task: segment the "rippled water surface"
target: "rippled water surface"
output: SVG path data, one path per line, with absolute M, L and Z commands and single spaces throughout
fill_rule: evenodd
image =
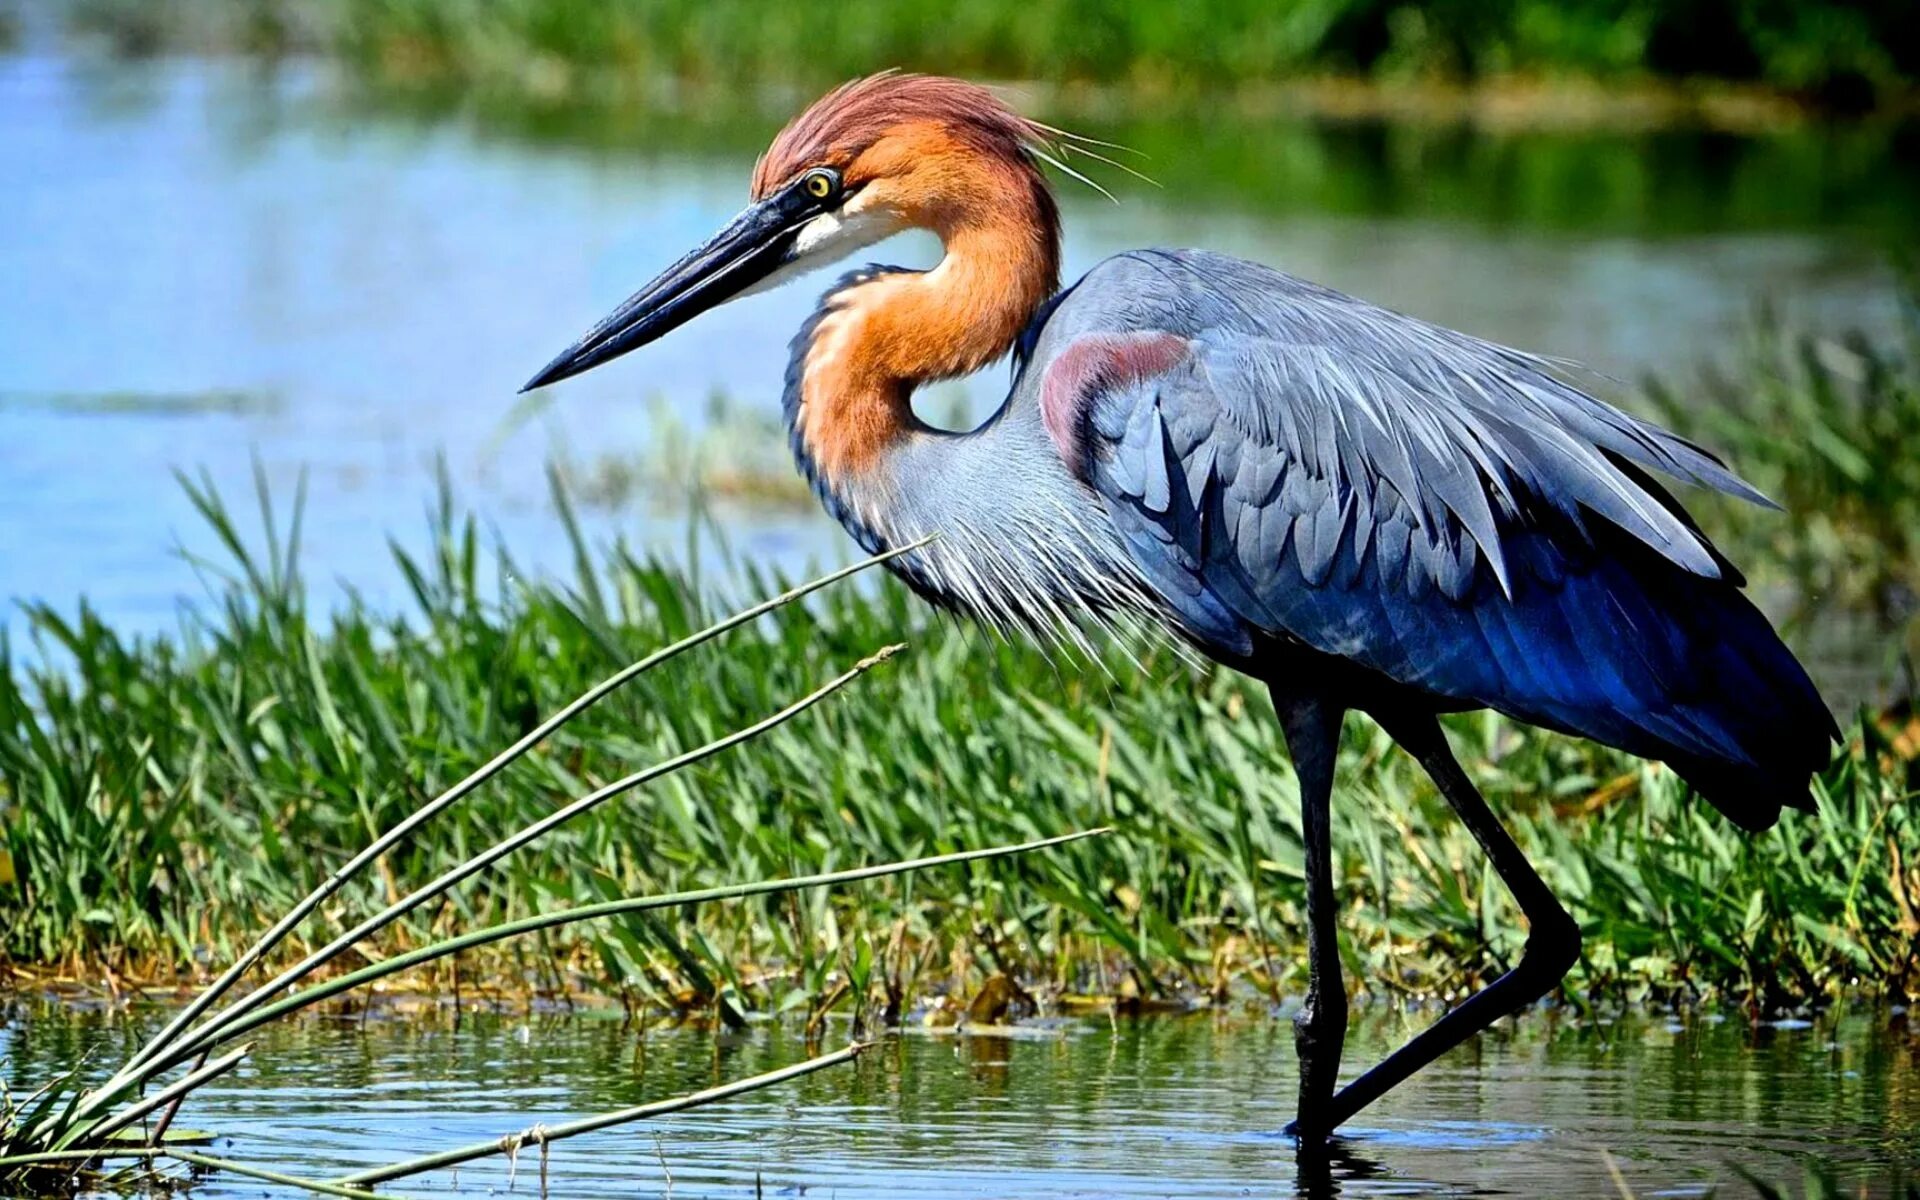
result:
M 1881 1196 L 1920 1167 L 1920 1034 L 1883 1009 L 1754 1029 L 1735 1021 L 1634 1016 L 1603 1022 L 1537 1012 L 1452 1055 L 1358 1119 L 1324 1174 L 1301 1174 L 1283 1127 L 1295 1087 L 1290 1023 L 1267 1015 L 1044 1022 L 1010 1037 L 901 1036 L 884 1040 L 857 1063 L 715 1106 L 552 1145 L 546 1168 L 554 1197 L 719 1196 L 895 1197 L 1619 1196 L 1614 1169 L 1637 1197 L 1751 1194 L 1737 1167 L 1799 1195 L 1808 1172 L 1825 1173 L 1849 1195 Z M 555 1016 L 313 1021 L 270 1033 L 234 1082 L 208 1089 L 181 1119 L 223 1135 L 210 1153 L 311 1176 L 329 1176 L 751 1076 L 807 1057 L 800 1038 L 780 1027 L 722 1036 L 686 1030 L 639 1032 L 621 1020 Z M 82 1046 L 123 1047 L 133 1032 L 124 1021 L 43 1008 L 9 1026 L 6 1071 L 16 1092 Z M 509 1165 L 495 1161 L 388 1185 L 389 1192 L 485 1194 L 508 1185 Z M 1429 1015 L 1365 1013 L 1350 1043 L 1349 1062 L 1371 1062 Z M 220 1176 L 196 1195 L 275 1196 L 276 1189 Z M 533 1195 L 539 1163 L 531 1151 L 517 1163 L 519 1190 Z

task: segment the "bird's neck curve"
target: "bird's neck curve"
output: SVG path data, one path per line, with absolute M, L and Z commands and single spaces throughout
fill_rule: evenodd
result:
M 828 294 L 794 343 L 788 378 L 787 414 L 799 463 L 823 496 L 849 501 L 910 437 L 937 433 L 914 419 L 910 397 L 921 383 L 971 374 L 1007 353 L 1040 306 L 1058 290 L 1059 220 L 1043 178 L 1029 167 L 995 164 L 974 187 L 974 195 L 990 198 L 945 209 L 902 214 L 903 223 L 932 229 L 943 241 L 944 257 L 930 270 L 868 269 L 848 276 Z

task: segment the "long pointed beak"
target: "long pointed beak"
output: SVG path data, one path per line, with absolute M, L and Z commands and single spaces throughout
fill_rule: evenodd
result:
M 794 189 L 787 189 L 747 208 L 708 241 L 679 260 L 556 357 L 522 387 L 522 393 L 579 374 L 655 340 L 707 310 L 733 298 L 792 259 L 798 228 L 820 210 Z

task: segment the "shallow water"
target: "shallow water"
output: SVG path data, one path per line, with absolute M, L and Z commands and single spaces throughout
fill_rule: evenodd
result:
M 1011 1037 L 894 1036 L 851 1065 L 690 1113 L 554 1144 L 546 1168 L 554 1197 L 660 1195 L 699 1196 L 917 1197 L 1616 1196 L 1615 1168 L 1636 1197 L 1752 1194 L 1736 1167 L 1798 1195 L 1809 1170 L 1825 1171 L 1847 1195 L 1879 1196 L 1920 1169 L 1920 1033 L 1879 1009 L 1755 1029 L 1739 1021 L 1635 1014 L 1606 1022 L 1536 1011 L 1458 1051 L 1357 1119 L 1323 1177 L 1301 1171 L 1281 1128 L 1290 1116 L 1295 1079 L 1289 1022 L 1267 1014 L 1041 1022 Z M 808 1056 L 794 1030 L 774 1025 L 733 1036 L 678 1029 L 643 1034 L 616 1019 L 555 1016 L 306 1021 L 268 1034 L 243 1072 L 196 1098 L 181 1123 L 223 1135 L 210 1154 L 312 1176 L 333 1175 L 747 1077 Z M 8 1079 L 16 1093 L 82 1047 L 125 1048 L 133 1030 L 124 1019 L 46 1007 L 16 1018 L 5 1035 Z M 1432 1013 L 1362 1012 L 1349 1045 L 1349 1063 L 1370 1063 Z M 456 1186 L 470 1196 L 505 1187 L 508 1164 L 461 1167 Z M 293 1195 L 270 1186 L 216 1176 L 197 1196 Z M 391 1192 L 449 1192 L 457 1180 L 449 1171 L 386 1186 Z M 539 1164 L 530 1152 L 518 1162 L 519 1189 L 532 1195 Z
M 545 462 L 641 456 L 657 434 L 649 398 L 696 424 L 713 393 L 773 412 L 789 339 L 818 290 L 804 285 L 727 307 L 627 362 L 560 387 L 526 424 L 515 421 L 515 387 L 588 324 L 738 206 L 759 128 L 712 133 L 679 117 L 628 117 L 600 139 L 612 116 L 385 104 L 311 64 L 90 58 L 44 30 L 0 62 L 0 263 L 0 492 L 0 598 L 41 598 L 66 611 L 84 594 L 111 623 L 160 628 L 201 585 L 175 548 L 213 549 L 171 473 L 205 468 L 233 502 L 250 504 L 255 459 L 284 505 L 309 473 L 303 562 L 325 600 L 350 586 L 389 606 L 403 598 L 382 534 L 419 545 L 435 456 L 444 456 L 455 487 L 530 571 L 563 567 L 569 557 L 546 493 Z M 1066 192 L 1069 274 L 1130 245 L 1200 244 L 1255 257 L 1433 319 L 1631 377 L 1723 355 L 1763 298 L 1823 328 L 1885 322 L 1894 304 L 1880 253 L 1911 231 L 1920 173 L 1906 140 L 1810 132 L 1775 140 L 1635 134 L 1515 138 L 1360 125 L 1218 119 L 1140 127 L 1160 189 L 1116 177 L 1120 206 L 1078 189 Z M 792 566 L 843 552 L 841 536 L 812 512 L 737 513 L 728 528 L 740 556 Z M 685 515 L 642 506 L 588 515 L 594 535 L 681 546 Z M 962 388 L 976 414 L 1005 386 L 997 371 Z M 875 253 L 907 264 L 930 261 L 931 242 L 911 241 Z

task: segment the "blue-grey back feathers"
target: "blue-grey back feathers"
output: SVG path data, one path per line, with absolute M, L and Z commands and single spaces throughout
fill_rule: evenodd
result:
M 1153 378 L 1087 392 L 1083 475 L 1146 573 L 1200 641 L 1239 657 L 1261 636 L 1291 641 L 1448 700 L 1486 706 L 1670 762 L 1697 777 L 1723 766 L 1735 773 L 1716 801 L 1746 822 L 1769 823 L 1781 803 L 1805 803 L 1806 773 L 1825 762 L 1831 719 L 1800 666 L 1737 588 L 1739 576 L 1643 468 L 1759 503 L 1768 501 L 1698 446 L 1591 398 L 1543 360 L 1392 313 L 1254 264 L 1202 252 L 1139 251 L 1102 263 L 1050 316 L 1033 349 L 1032 376 L 1085 335 L 1156 329 L 1188 340 L 1184 361 Z
M 1322 654 L 1453 706 L 1485 706 L 1673 764 L 1737 822 L 1764 828 L 1783 804 L 1806 805 L 1807 774 L 1825 764 L 1833 721 L 1798 663 L 1738 588 L 1741 579 L 1648 471 L 1764 504 L 1768 501 L 1701 448 L 1589 396 L 1547 361 L 1393 313 L 1252 263 L 1200 252 L 1140 251 L 1112 258 L 1042 309 L 1015 348 L 1017 376 L 1007 403 L 980 430 L 956 435 L 926 429 L 907 441 L 884 479 L 814 484 L 869 549 L 943 531 L 936 545 L 897 561 L 903 574 L 928 597 L 1007 624 L 1069 623 L 1121 610 L 1142 612 L 1215 655 L 1260 673 L 1300 668 Z M 1138 333 L 1179 351 L 1144 371 L 1122 359 Z M 1096 369 L 1111 345 L 1113 370 Z

